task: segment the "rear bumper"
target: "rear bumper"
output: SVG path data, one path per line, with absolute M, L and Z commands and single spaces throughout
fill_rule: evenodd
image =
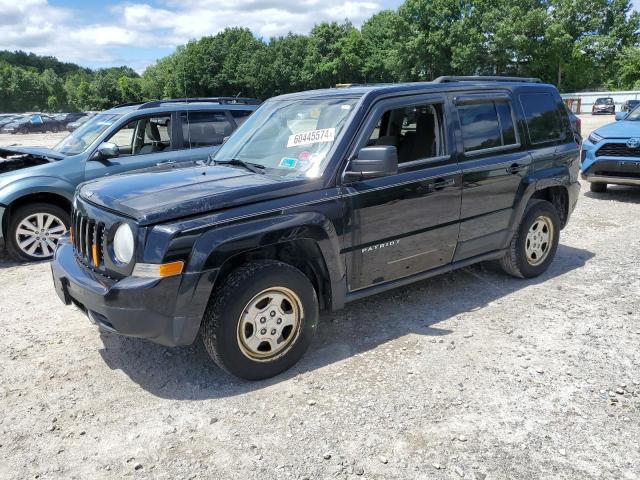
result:
M 194 341 L 200 326 L 204 306 L 200 309 L 191 301 L 197 284 L 196 274 L 189 274 L 161 279 L 153 279 L 128 277 L 121 280 L 114 280 L 95 273 L 77 261 L 72 246 L 63 238 L 56 251 L 51 265 L 55 290 L 62 302 L 67 305 L 74 304 L 84 311 L 92 322 L 98 325 L 101 330 L 122 335 L 143 338 L 168 346 L 188 345 Z
M 577 204 L 579 197 L 579 193 L 581 189 L 580 183 L 576 180 L 568 185 L 568 201 L 569 201 L 567 214 L 567 218 L 565 224 L 568 222 Z
M 4 230 L 3 225 L 4 227 L 4 216 L 6 209 L 6 207 L 5 206 L 0 204 L 0 239 L 3 239 L 3 234 Z

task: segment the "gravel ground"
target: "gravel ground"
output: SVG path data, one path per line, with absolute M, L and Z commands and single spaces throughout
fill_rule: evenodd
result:
M 63 306 L 53 291 L 48 264 L 16 265 L 0 253 L 0 478 L 74 478 L 357 479 L 640 479 L 640 271 L 640 189 L 613 187 L 608 194 L 594 195 L 585 187 L 550 270 L 539 279 L 523 281 L 504 276 L 493 264 L 477 265 L 350 305 L 345 310 L 323 318 L 311 350 L 293 370 L 268 381 L 252 383 L 231 378 L 209 362 L 200 346 L 170 349 L 139 340 L 100 334 L 79 311 Z

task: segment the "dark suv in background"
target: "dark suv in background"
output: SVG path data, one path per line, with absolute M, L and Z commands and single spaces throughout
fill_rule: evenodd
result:
M 67 230 L 70 224 L 71 203 L 76 187 L 85 181 L 139 169 L 166 168 L 185 162 L 204 161 L 219 148 L 225 138 L 229 135 L 253 113 L 260 101 L 253 99 L 229 97 L 177 99 L 122 105 L 96 115 L 52 148 L 30 147 L 0 147 L 0 231 L 11 254 L 17 259 L 30 260 L 43 260 L 52 257 L 56 242 Z
M 489 77 L 441 77 L 433 82 L 341 88 L 297 93 L 269 99 L 225 142 L 210 163 L 161 173 L 138 173 L 86 183 L 74 197 L 71 234 L 60 239 L 52 265 L 55 288 L 64 304 L 76 304 L 104 331 L 149 339 L 170 346 L 191 344 L 199 333 L 211 357 L 224 369 L 245 379 L 260 379 L 275 375 L 297 363 L 309 345 L 317 328 L 319 312 L 337 310 L 349 302 L 481 261 L 498 260 L 506 272 L 520 278 L 536 277 L 546 271 L 555 256 L 561 230 L 566 225 L 578 199 L 579 147 L 566 109 L 556 88 L 533 79 Z

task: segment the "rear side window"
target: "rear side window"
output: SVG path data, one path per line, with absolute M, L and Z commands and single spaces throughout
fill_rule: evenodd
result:
M 223 140 L 232 133 L 233 127 L 224 112 L 219 111 L 191 112 L 181 112 L 182 125 L 184 148 L 195 148 L 222 144 Z
M 249 116 L 251 115 L 252 111 L 246 110 L 231 110 L 231 115 L 233 116 L 235 123 L 239 126 L 246 121 Z
M 562 120 L 559 111 L 559 102 L 556 102 L 551 94 L 545 93 L 530 93 L 520 95 L 520 100 L 525 116 L 530 140 L 532 144 L 537 144 L 556 141 L 564 138 L 564 130 Z
M 511 105 L 509 101 L 488 100 L 483 102 L 463 103 L 458 105 L 458 110 L 465 152 L 474 152 L 487 149 L 505 147 L 518 144 L 514 125 Z

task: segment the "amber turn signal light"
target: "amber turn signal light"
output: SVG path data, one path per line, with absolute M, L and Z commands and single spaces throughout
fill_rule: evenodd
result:
M 135 265 L 132 275 L 136 277 L 158 278 L 162 278 L 179 275 L 182 273 L 184 266 L 184 261 L 176 261 L 162 264 L 147 264 L 139 263 Z

